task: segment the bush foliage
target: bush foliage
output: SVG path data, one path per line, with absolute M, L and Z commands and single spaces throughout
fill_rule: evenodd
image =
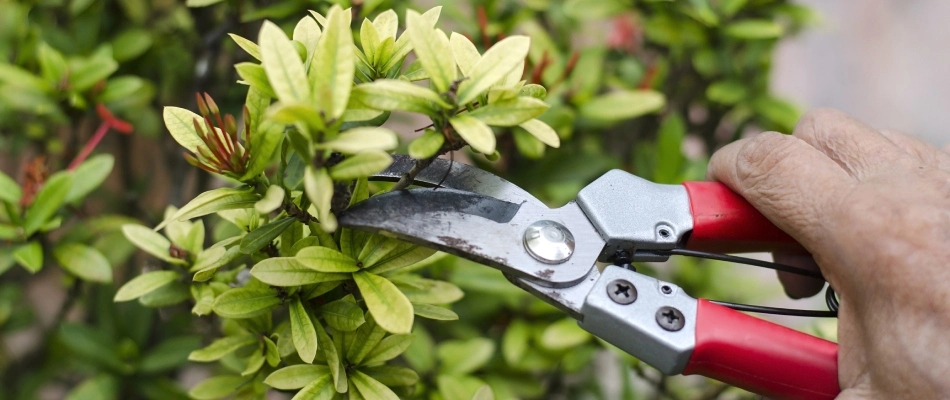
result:
M 406 187 L 411 177 L 393 185 L 366 180 L 392 163 L 391 151 L 416 158 L 416 173 L 441 154 L 456 155 L 508 178 L 554 206 L 571 200 L 580 188 L 610 168 L 622 168 L 664 184 L 702 178 L 708 152 L 752 129 L 790 130 L 798 116 L 797 108 L 769 93 L 769 67 L 776 42 L 816 19 L 807 8 L 780 0 L 627 1 L 623 0 L 477 0 L 432 7 L 398 1 L 249 1 L 19 0 L 0 2 L 0 168 L 0 225 L 0 328 L 8 343 L 0 357 L 5 398 L 259 399 L 278 391 L 296 399 L 392 399 L 637 398 L 650 392 L 666 398 L 712 398 L 744 395 L 713 381 L 664 376 L 585 333 L 562 313 L 512 286 L 495 270 L 393 239 L 339 227 L 334 215 L 373 194 Z M 646 264 L 640 269 L 676 281 L 694 295 L 739 300 L 704 263 L 684 261 L 661 269 Z M 64 295 L 45 315 L 31 291 L 51 289 Z M 605 363 L 621 370 L 620 382 L 607 382 L 596 375 Z M 20 350 L 10 345 L 23 331 L 37 342 Z

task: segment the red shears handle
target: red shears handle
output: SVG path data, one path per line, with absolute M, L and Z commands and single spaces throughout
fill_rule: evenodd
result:
M 684 373 L 703 375 L 774 399 L 833 399 L 840 391 L 837 378 L 837 344 L 700 299 L 697 310 L 696 345 Z M 687 249 L 726 253 L 789 251 L 806 253 L 805 249 L 791 237 L 774 225 L 743 198 L 721 183 L 715 182 L 685 182 L 695 226 L 686 244 Z
M 765 252 L 779 251 L 805 252 L 804 248 L 787 234 L 774 225 L 743 198 L 721 183 L 717 182 L 683 182 L 688 194 L 694 227 L 686 245 L 686 249 L 728 253 Z

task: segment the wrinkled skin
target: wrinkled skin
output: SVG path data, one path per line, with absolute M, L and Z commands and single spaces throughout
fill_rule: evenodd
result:
M 730 144 L 712 155 L 708 177 L 723 182 L 748 200 L 770 220 L 805 246 L 815 258 L 777 254 L 776 261 L 818 268 L 840 295 L 839 329 L 839 381 L 842 391 L 838 399 L 950 399 L 950 155 L 908 136 L 893 131 L 878 131 L 835 110 L 815 110 L 804 116 L 791 136 L 768 132 Z M 780 279 L 790 297 L 807 297 L 821 291 L 821 283 L 813 279 L 779 274 Z

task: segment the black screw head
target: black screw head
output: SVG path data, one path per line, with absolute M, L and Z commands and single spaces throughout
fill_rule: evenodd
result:
M 662 287 L 661 285 L 661 292 L 664 294 L 670 294 L 672 293 L 672 289 L 671 287 L 667 285 L 663 285 Z
M 655 315 L 656 320 L 660 327 L 668 331 L 674 332 L 682 329 L 685 324 L 685 318 L 681 311 L 675 308 L 667 306 L 665 306 L 658 309 Z
M 622 305 L 632 304 L 637 298 L 637 291 L 635 286 L 628 281 L 622 279 L 618 279 L 611 282 L 607 285 L 607 293 L 611 300 Z

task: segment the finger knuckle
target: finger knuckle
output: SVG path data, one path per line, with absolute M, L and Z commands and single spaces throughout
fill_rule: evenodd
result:
M 752 185 L 760 184 L 781 169 L 784 161 L 788 159 L 794 147 L 794 138 L 777 132 L 764 132 L 752 138 L 741 148 L 738 154 L 736 167 L 737 177 L 742 181 Z
M 846 114 L 838 110 L 830 108 L 818 108 L 806 112 L 799 121 L 794 130 L 793 135 L 815 144 L 831 143 L 839 139 L 840 130 L 836 129 L 828 129 L 844 119 L 848 118 Z

